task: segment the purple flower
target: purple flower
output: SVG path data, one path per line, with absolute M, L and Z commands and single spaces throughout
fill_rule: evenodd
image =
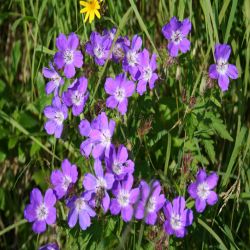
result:
M 78 173 L 76 165 L 71 165 L 71 164 L 68 159 L 64 159 L 66 160 L 63 160 L 61 168 L 62 168 L 62 171 L 57 169 L 52 171 L 51 178 L 50 177 L 51 182 L 54 187 L 54 190 L 56 194 L 58 199 L 60 199 L 67 194 L 68 191 L 73 184 L 76 183 L 78 177 Z
M 132 93 L 133 95 L 135 89 L 135 85 L 133 81 L 131 81 L 127 80 L 126 76 L 123 72 L 123 74 L 119 74 L 115 79 L 111 78 L 107 78 L 105 83 L 105 87 L 104 87 L 107 94 L 111 95 L 106 101 L 106 106 L 112 109 L 116 108 L 116 106 L 118 110 L 123 116 L 127 111 L 128 101 L 128 97 L 132 96 Z
M 101 66 L 104 65 L 105 61 L 107 60 L 112 43 L 112 40 L 108 37 L 110 36 L 102 36 L 98 33 L 96 32 L 92 32 L 90 37 L 90 41 L 86 44 L 86 51 L 89 55 L 94 57 L 95 61 L 95 63 Z
M 144 218 L 146 223 L 152 225 L 156 223 L 158 211 L 162 208 L 166 200 L 164 195 L 160 194 L 161 190 L 161 187 L 159 181 L 154 181 L 151 188 L 145 181 L 141 181 L 140 185 L 141 195 L 141 199 L 138 204 L 136 209 L 135 216 L 136 219 L 142 219 Z
M 113 61 L 117 62 L 118 64 L 118 62 L 123 60 L 124 58 L 125 52 L 124 47 L 129 47 L 130 45 L 130 40 L 126 37 L 119 37 L 116 41 L 115 45 L 114 45 L 112 53 L 112 57 Z
M 64 73 L 67 78 L 71 78 L 75 76 L 75 67 L 77 68 L 81 68 L 83 64 L 83 56 L 80 50 L 76 50 L 79 45 L 79 40 L 76 34 L 72 33 L 68 36 L 68 40 L 67 38 L 64 34 L 60 34 L 56 40 L 56 45 L 59 51 L 55 54 L 54 58 L 54 62 L 56 65 L 58 69 L 62 69 L 64 66 Z
M 108 37 L 111 41 L 113 41 L 117 31 L 117 29 L 113 27 L 112 29 L 108 30 L 109 29 L 104 29 L 103 34 L 103 35 Z
M 125 46 L 124 45 L 125 55 L 123 62 L 123 70 L 130 73 L 133 78 L 136 79 L 137 79 L 138 69 L 138 61 L 139 51 L 141 48 L 142 44 L 142 40 L 140 36 L 136 35 L 135 35 L 132 40 L 131 47 Z
M 44 67 L 42 71 L 43 75 L 47 78 L 51 80 L 46 84 L 46 93 L 47 95 L 52 93 L 54 90 L 54 95 L 58 95 L 58 90 L 61 84 L 62 86 L 64 82 L 63 78 L 57 73 L 57 72 L 54 68 L 51 62 L 49 65 L 49 68 Z
M 59 248 L 57 244 L 58 243 L 49 243 L 40 247 L 39 248 L 38 250 L 59 250 Z
M 136 188 L 132 189 L 133 181 L 133 176 L 131 175 L 127 175 L 123 182 L 116 182 L 117 186 L 116 184 L 113 188 L 112 191 L 116 198 L 113 198 L 111 201 L 110 210 L 112 215 L 117 215 L 121 212 L 122 219 L 126 222 L 130 221 L 132 218 L 134 212 L 133 205 L 137 202 L 139 195 L 139 188 Z
M 215 56 L 216 64 L 214 64 L 210 65 L 209 70 L 209 74 L 210 78 L 214 79 L 218 79 L 219 87 L 220 87 L 222 91 L 224 91 L 228 90 L 229 82 L 229 78 L 233 79 L 237 79 L 238 77 L 238 71 L 235 65 L 230 64 L 228 63 L 229 57 L 231 53 L 231 48 L 229 45 L 225 44 L 216 44 L 215 47 Z
M 50 106 L 45 107 L 44 112 L 45 115 L 48 119 L 47 123 L 46 121 L 44 128 L 45 127 L 46 132 L 50 135 L 54 134 L 56 138 L 60 138 L 62 133 L 63 127 L 63 122 L 66 118 L 67 120 L 68 113 L 67 106 L 62 103 L 61 102 L 59 97 L 57 96 L 55 97 L 54 97 L 52 101 L 52 105 Z
M 163 26 L 162 31 L 163 34 L 165 38 L 169 41 L 168 46 L 168 50 L 171 57 L 177 57 L 179 49 L 182 53 L 185 53 L 190 50 L 190 42 L 186 37 L 190 31 L 192 26 L 190 20 L 187 18 L 182 21 L 182 22 L 177 19 L 176 17 L 172 17 L 169 23 Z
M 68 224 L 70 228 L 73 228 L 76 224 L 79 217 L 79 223 L 82 230 L 85 230 L 90 226 L 91 222 L 90 217 L 94 217 L 96 214 L 94 210 L 92 208 L 89 203 L 91 199 L 91 194 L 85 193 L 83 193 L 80 197 L 74 196 L 68 201 L 67 205 L 70 209 L 68 216 Z
M 111 141 L 114 131 L 115 125 L 115 121 L 111 120 L 109 122 L 105 112 L 102 112 L 95 120 L 94 124 L 90 123 L 86 120 L 81 121 L 80 125 L 79 126 L 80 133 L 82 136 L 89 137 L 88 139 L 84 141 L 81 145 L 81 153 L 83 150 L 83 155 L 89 156 L 92 150 L 92 155 L 95 159 L 100 158 L 100 159 L 104 157 L 104 156 L 109 157 L 110 149 L 111 145 Z
M 107 172 L 104 176 L 102 165 L 100 160 L 96 160 L 94 166 L 95 173 L 96 177 L 93 175 L 89 173 L 85 174 L 83 182 L 83 185 L 86 190 L 92 194 L 96 194 L 95 195 L 96 200 L 101 200 L 101 204 L 103 209 L 105 213 L 108 211 L 110 203 L 110 198 L 108 192 L 107 194 L 107 190 L 110 190 L 112 187 L 114 182 L 114 178 L 113 174 Z
M 180 197 L 175 198 L 172 203 L 168 201 L 167 200 L 163 208 L 163 209 L 166 219 L 164 223 L 164 228 L 167 234 L 170 235 L 176 235 L 176 237 L 182 238 L 186 235 L 187 231 L 185 227 L 186 227 L 192 224 L 193 220 L 193 213 L 191 209 L 185 209 L 186 203 L 184 197 L 178 196 Z
M 218 201 L 218 197 L 216 193 L 211 190 L 216 187 L 218 180 L 218 175 L 214 172 L 213 172 L 208 176 L 207 176 L 205 171 L 201 169 L 197 172 L 196 181 L 189 185 L 188 190 L 189 193 L 192 198 L 195 199 L 195 203 L 196 211 L 200 213 L 201 213 L 205 210 L 206 204 L 210 205 L 214 205 Z
M 117 153 L 115 148 L 113 145 L 110 153 L 110 157 L 109 157 L 105 159 L 107 170 L 109 172 L 113 173 L 116 181 L 117 179 L 118 181 L 123 180 L 126 175 L 128 174 L 132 174 L 134 171 L 134 163 L 133 161 L 128 159 L 128 152 L 126 147 L 122 145 L 120 145 L 117 151 Z
M 149 83 L 149 88 L 152 90 L 154 87 L 155 82 L 158 78 L 158 75 L 155 73 L 154 72 L 157 68 L 156 58 L 156 54 L 153 53 L 153 54 L 150 61 L 149 53 L 147 49 L 144 49 L 139 55 L 139 60 L 138 58 L 139 64 L 139 66 L 138 66 L 140 73 L 139 81 L 137 87 L 137 91 L 141 96 L 146 90 L 147 83 Z
M 33 222 L 33 224 L 32 228 L 35 233 L 41 233 L 45 231 L 46 229 L 46 224 L 51 225 L 55 223 L 56 219 L 56 209 L 54 206 L 56 202 L 56 197 L 54 194 L 52 189 L 48 189 L 45 194 L 44 199 L 41 192 L 38 188 L 34 188 L 31 193 L 30 198 L 30 204 L 29 204 L 25 207 L 24 214 L 25 219 L 29 222 Z
M 72 107 L 72 111 L 74 116 L 76 116 L 80 115 L 83 111 L 83 109 L 87 100 L 88 100 L 89 94 L 89 93 L 87 90 L 88 81 L 85 77 L 81 77 L 77 80 L 76 80 L 71 84 L 66 92 L 64 92 L 62 98 L 64 103 L 69 107 L 73 106 Z

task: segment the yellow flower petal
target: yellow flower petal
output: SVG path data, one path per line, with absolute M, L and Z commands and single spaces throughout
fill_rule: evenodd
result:
M 80 13 L 83 13 L 88 12 L 88 8 L 86 7 L 82 9 L 81 8 Z
M 101 16 L 98 10 L 94 10 L 94 12 L 98 19 L 100 19 Z
M 89 4 L 89 3 L 84 1 L 80 1 L 80 5 L 84 6 L 88 6 Z
M 85 16 L 84 22 L 86 22 L 89 16 L 89 12 L 87 12 Z
M 94 11 L 91 11 L 90 14 L 89 21 L 90 23 L 94 20 L 95 14 L 94 16 Z

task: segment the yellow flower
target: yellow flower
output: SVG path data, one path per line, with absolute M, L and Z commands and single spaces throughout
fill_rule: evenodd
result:
M 89 23 L 91 23 L 94 19 L 96 14 L 97 18 L 101 18 L 99 10 L 100 9 L 100 5 L 98 0 L 90 0 L 86 1 L 80 1 L 80 5 L 84 6 L 84 8 L 80 10 L 80 13 L 86 13 L 85 16 L 84 22 L 86 22 L 89 18 Z

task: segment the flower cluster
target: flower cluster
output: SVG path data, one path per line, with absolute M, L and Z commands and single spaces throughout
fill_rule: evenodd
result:
M 80 134 L 84 139 L 80 146 L 80 152 L 84 158 L 93 158 L 94 164 L 94 173 L 85 173 L 80 191 L 74 191 L 74 187 L 79 179 L 77 167 L 66 159 L 62 162 L 61 169 L 53 170 L 51 174 L 51 187 L 45 193 L 44 197 L 39 189 L 35 188 L 31 191 L 30 202 L 25 208 L 24 215 L 27 220 L 33 223 L 33 231 L 40 234 L 46 230 L 46 225 L 53 225 L 56 221 L 56 202 L 63 199 L 68 209 L 68 224 L 71 229 L 78 223 L 83 231 L 91 225 L 91 219 L 101 210 L 106 214 L 109 210 L 112 215 L 121 214 L 121 218 L 126 222 L 130 221 L 134 218 L 138 220 L 144 220 L 147 225 L 161 224 L 160 220 L 164 219 L 163 227 L 166 233 L 178 237 L 184 237 L 187 232 L 186 228 L 192 224 L 194 216 L 191 209 L 183 196 L 177 196 L 171 202 L 166 198 L 163 188 L 158 180 L 153 180 L 148 183 L 143 180 L 138 181 L 134 175 L 135 163 L 130 159 L 128 149 L 123 145 L 114 146 L 112 139 L 115 133 L 116 122 L 108 117 L 106 112 L 101 112 L 91 121 L 82 118 L 78 126 Z M 92 57 L 95 64 L 102 66 L 109 60 L 121 65 L 123 72 L 114 77 L 109 77 L 105 79 L 104 90 L 109 96 L 106 101 L 107 108 L 116 109 L 124 116 L 128 109 L 128 99 L 136 92 L 140 95 L 145 93 L 148 85 L 151 90 L 155 87 L 155 83 L 158 78 L 156 54 L 151 55 L 147 49 L 142 47 L 142 40 L 140 36 L 136 35 L 130 40 L 126 37 L 117 36 L 117 30 L 113 28 L 102 33 L 92 32 L 90 39 L 85 46 L 87 54 Z M 53 135 L 57 138 L 61 137 L 63 130 L 63 123 L 68 117 L 68 111 L 71 107 L 73 116 L 81 116 L 89 97 L 88 86 L 88 79 L 83 76 L 73 79 L 64 92 L 62 86 L 77 74 L 75 68 L 81 68 L 83 64 L 83 55 L 79 49 L 79 38 L 73 33 L 67 37 L 61 33 L 56 40 L 56 45 L 58 49 L 54 57 L 54 62 L 49 64 L 49 68 L 43 67 L 43 75 L 50 80 L 46 86 L 46 95 L 53 94 L 52 104 L 44 108 L 44 113 L 47 118 L 45 129 L 48 134 Z M 218 200 L 218 196 L 213 189 L 217 186 L 218 176 L 214 172 L 207 176 L 205 169 L 199 169 L 195 181 L 188 186 L 188 192 L 191 198 L 195 199 L 195 208 L 198 213 L 203 212 L 207 204 L 214 205 Z M 191 42 L 186 38 L 191 29 L 191 23 L 188 18 L 181 21 L 174 17 L 161 29 L 165 37 L 169 42 L 168 47 L 170 57 L 176 57 L 180 50 L 183 54 L 190 50 Z M 216 45 L 215 50 L 216 64 L 210 65 L 209 74 L 211 78 L 218 79 L 219 85 L 223 91 L 228 89 L 229 77 L 235 80 L 238 76 L 237 68 L 233 65 L 227 63 L 231 52 L 230 45 Z M 57 245 L 53 243 L 52 247 L 57 250 Z M 67 78 L 63 80 L 63 75 Z

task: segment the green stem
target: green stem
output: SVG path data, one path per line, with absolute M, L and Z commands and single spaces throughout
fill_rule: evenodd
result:
M 14 229 L 23 224 L 27 222 L 27 220 L 25 219 L 22 220 L 17 222 L 5 228 L 1 231 L 0 232 L 0 236 L 1 236 L 10 231 L 13 229 Z

